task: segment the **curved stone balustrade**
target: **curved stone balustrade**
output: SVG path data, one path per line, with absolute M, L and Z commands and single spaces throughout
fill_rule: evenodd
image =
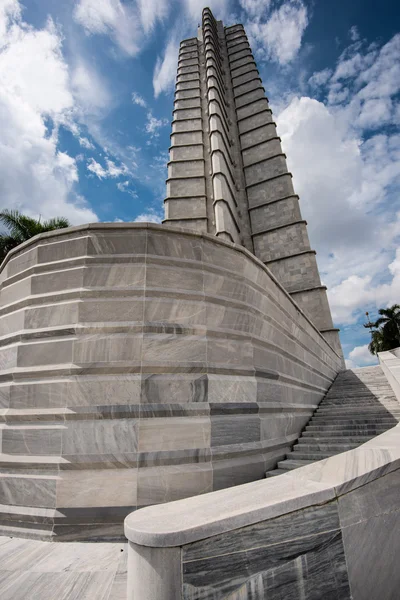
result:
M 0 270 L 0 396 L 2 439 L 0 462 L 0 531 L 7 534 L 72 539 L 114 538 L 122 535 L 122 519 L 135 508 L 191 496 L 259 479 L 284 456 L 341 368 L 340 358 L 268 270 L 244 248 L 204 235 L 148 224 L 92 224 L 40 235 L 10 253 Z
M 143 598 L 148 600 L 206 600 L 303 599 L 377 600 L 397 598 L 400 582 L 398 559 L 400 548 L 400 512 L 398 500 L 400 491 L 400 424 L 357 448 L 280 476 L 193 498 L 144 509 L 127 517 L 125 521 L 125 533 L 129 541 L 128 568 L 128 600 Z

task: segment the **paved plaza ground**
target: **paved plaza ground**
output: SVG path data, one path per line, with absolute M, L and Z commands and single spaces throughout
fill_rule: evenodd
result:
M 126 573 L 127 543 L 84 543 L 80 542 L 62 543 L 54 543 L 6 537 L 0 537 L 0 600 L 126 600 Z

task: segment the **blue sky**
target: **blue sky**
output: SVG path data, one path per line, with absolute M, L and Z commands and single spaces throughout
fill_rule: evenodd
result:
M 177 51 L 180 39 L 195 36 L 203 3 L 193 0 L 0 0 L 0 192 L 3 206 L 46 217 L 64 215 L 74 223 L 93 221 L 159 221 L 162 217 Z M 395 0 L 318 0 L 213 0 L 208 4 L 227 25 L 242 21 L 251 41 L 287 157 L 310 236 L 329 295 L 335 324 L 340 327 L 343 347 L 350 366 L 373 363 L 366 347 L 369 334 L 362 326 L 366 309 L 374 316 L 378 308 L 400 302 L 400 130 L 400 7 Z

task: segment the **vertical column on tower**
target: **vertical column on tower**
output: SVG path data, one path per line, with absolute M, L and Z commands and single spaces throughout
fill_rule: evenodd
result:
M 238 205 L 238 187 L 235 177 L 235 164 L 233 152 L 233 146 L 235 142 L 232 122 L 229 116 L 229 104 L 227 93 L 226 74 L 223 55 L 224 33 L 223 26 L 215 20 L 210 10 L 207 8 L 203 10 L 202 27 L 206 71 L 205 75 L 206 85 L 209 138 L 210 142 L 212 190 L 212 198 L 215 229 L 215 235 L 230 242 L 242 243 L 240 220 Z
M 165 201 L 165 224 L 182 227 L 201 232 L 208 232 L 207 215 L 206 181 L 204 151 L 202 107 L 200 77 L 199 42 L 196 37 L 181 42 L 180 47 L 174 105 L 171 137 L 170 158 L 168 165 L 167 194 Z
M 333 325 L 325 287 L 321 283 L 314 250 L 310 246 L 306 224 L 301 215 L 298 196 L 294 192 L 292 177 L 287 168 L 286 157 L 283 153 L 272 114 L 246 34 L 241 24 L 225 28 L 225 32 L 242 157 L 255 255 L 266 264 L 332 346 L 341 354 L 341 347 L 337 330 Z

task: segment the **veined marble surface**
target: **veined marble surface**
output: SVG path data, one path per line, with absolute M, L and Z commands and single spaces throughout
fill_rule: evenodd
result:
M 55 543 L 4 537 L 0 537 L 0 599 L 8 600 L 126 600 L 127 544 L 121 543 Z

